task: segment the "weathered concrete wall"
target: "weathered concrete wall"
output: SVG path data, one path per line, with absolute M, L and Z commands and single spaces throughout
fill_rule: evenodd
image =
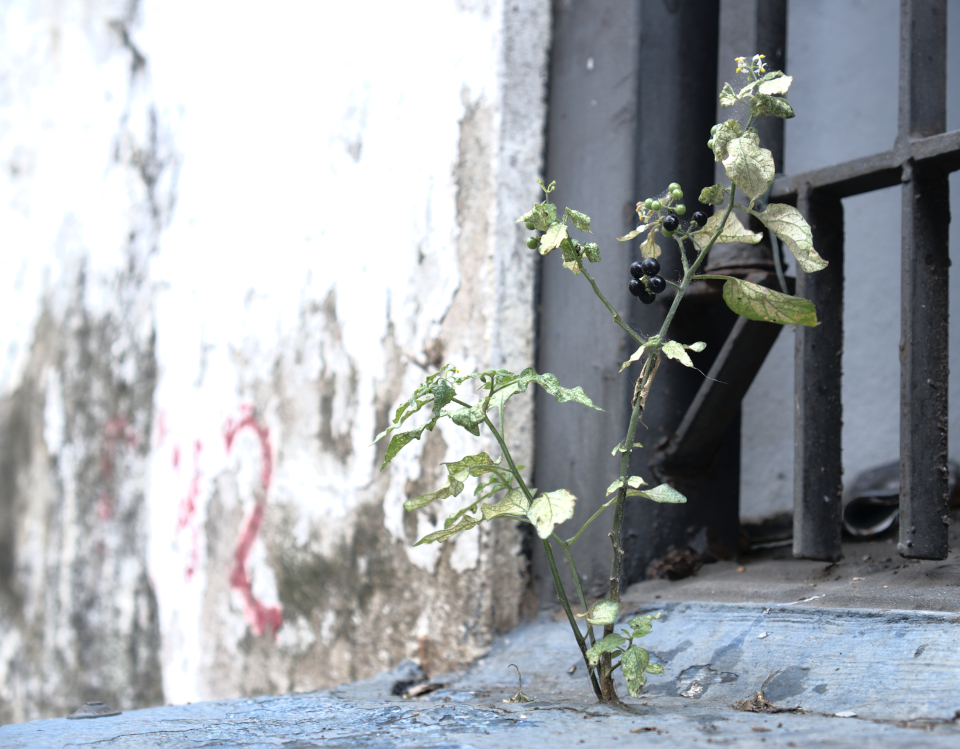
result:
M 102 0 L 56 4 L 6 2 L 0 6 L 0 271 L 5 282 L 0 323 L 0 723 L 64 714 L 85 700 L 100 699 L 121 708 L 238 695 L 313 689 L 371 675 L 405 657 L 419 657 L 428 673 L 467 662 L 521 617 L 527 577 L 521 532 L 505 523 L 465 534 L 457 543 L 411 549 L 411 541 L 442 523 L 444 513 L 404 516 L 403 499 L 443 483 L 436 464 L 482 448 L 442 425 L 378 474 L 383 448 L 368 447 L 402 398 L 430 369 L 450 360 L 463 369 L 528 366 L 533 360 L 533 261 L 513 220 L 535 199 L 543 144 L 550 3 L 546 0 L 436 0 L 411 7 L 373 1 L 339 4 L 281 3 L 264 12 L 225 3 Z M 532 402 L 515 399 L 516 427 L 509 433 L 520 462 L 531 465 Z

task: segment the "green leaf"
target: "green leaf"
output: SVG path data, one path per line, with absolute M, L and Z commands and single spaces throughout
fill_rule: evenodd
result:
M 788 92 L 793 79 L 792 76 L 784 76 L 781 71 L 775 71 L 763 77 L 758 89 L 761 94 L 770 95 L 782 95 Z
M 706 343 L 701 341 L 693 344 L 683 344 L 684 348 L 690 350 L 697 352 L 702 352 L 706 347 Z
M 645 240 L 641 243 L 640 248 L 642 257 L 646 258 L 647 257 L 658 258 L 661 254 L 661 250 L 659 246 L 656 242 L 656 231 L 651 231 Z
M 626 641 L 622 636 L 616 633 L 610 633 L 594 646 L 587 650 L 587 658 L 591 666 L 595 666 L 599 663 L 601 654 L 615 650 L 624 644 Z
M 658 675 L 662 675 L 664 672 L 664 668 L 662 664 L 656 663 L 651 663 L 645 666 L 645 671 L 650 674 Z
M 447 482 L 443 487 L 435 492 L 427 494 L 408 500 L 404 504 L 404 509 L 411 511 L 424 507 L 437 500 L 459 495 L 463 490 L 466 479 L 472 476 L 477 477 L 489 472 L 496 465 L 485 451 L 475 455 L 467 456 L 458 461 L 443 463 L 446 467 L 448 472 Z
M 552 492 L 546 492 L 536 498 L 526 513 L 528 517 L 535 526 L 540 539 L 546 539 L 553 533 L 554 527 L 573 517 L 574 505 L 577 499 L 573 494 L 563 488 Z
M 694 364 L 687 353 L 683 345 L 675 341 L 669 341 L 663 345 L 662 352 L 669 358 L 673 359 L 690 368 L 694 368 Z
M 736 95 L 729 83 L 725 83 L 720 93 L 719 98 L 721 107 L 726 108 L 737 103 Z
M 769 205 L 763 212 L 751 211 L 765 226 L 776 234 L 788 247 L 800 265 L 803 271 L 809 273 L 821 270 L 827 266 L 828 262 L 822 259 L 813 247 L 812 233 L 809 225 L 798 210 L 792 206 L 774 203 Z
M 774 159 L 770 151 L 759 146 L 759 138 L 756 133 L 746 132 L 740 137 L 730 140 L 727 146 L 727 155 L 723 160 L 727 175 L 736 186 L 742 189 L 750 199 L 754 200 L 765 193 L 773 181 L 775 173 Z
M 556 221 L 556 205 L 549 203 L 536 204 L 527 214 L 517 220 L 516 223 L 527 222 L 533 223 L 536 229 L 540 231 L 546 231 L 550 225 Z
M 759 242 L 762 237 L 762 233 L 752 232 L 744 227 L 735 213 L 731 212 L 717 240 L 718 243 L 741 242 L 752 244 Z M 711 238 L 718 228 L 723 217 L 723 211 L 710 216 L 704 226 L 692 234 L 695 240 L 706 242 Z M 703 246 L 697 241 L 698 246 Z
M 594 625 L 603 625 L 614 624 L 619 614 L 620 602 L 612 599 L 601 599 L 594 604 L 589 610 L 586 616 L 587 623 Z
M 799 324 L 814 328 L 817 324 L 816 309 L 811 301 L 797 297 L 786 295 L 759 285 L 737 279 L 730 279 L 724 283 L 723 298 L 729 308 L 738 314 L 752 320 L 763 321 L 784 324 Z
M 786 119 L 795 117 L 795 113 L 792 107 L 786 99 L 767 95 L 762 93 L 757 95 L 751 100 L 750 111 L 752 116 L 774 116 Z
M 717 183 L 710 187 L 703 188 L 698 199 L 701 204 L 710 205 L 719 205 L 724 202 L 725 190 L 722 184 Z
M 663 612 L 659 612 L 654 615 L 644 615 L 633 618 L 626 624 L 632 629 L 631 636 L 634 638 L 639 638 L 648 635 L 652 630 L 652 621 L 661 618 Z
M 444 412 L 440 416 L 436 416 L 428 422 L 420 427 L 406 432 L 398 433 L 394 434 L 389 444 L 382 464 L 380 470 L 382 471 L 386 466 L 399 452 L 402 448 L 412 441 L 420 439 L 424 430 L 432 431 L 438 420 L 447 414 Z
M 479 518 L 475 518 L 466 514 L 457 525 L 428 534 L 415 543 L 414 546 L 422 545 L 433 542 L 442 542 L 459 533 L 472 528 L 478 525 L 483 521 Z
M 661 484 L 651 489 L 637 492 L 634 496 L 639 496 L 661 503 L 686 503 L 686 498 L 680 492 L 667 484 Z
M 629 489 L 637 489 L 646 483 L 640 476 L 630 476 L 626 481 L 628 488 L 627 496 L 631 495 Z M 609 486 L 606 492 L 606 497 L 617 491 L 623 485 L 623 481 L 618 479 Z M 618 448 L 615 447 L 614 454 L 620 446 L 618 444 Z
M 484 413 L 481 402 L 471 407 L 466 407 L 448 412 L 452 421 L 476 436 L 480 434 L 479 426 L 484 420 Z
M 574 210 L 567 207 L 566 210 L 566 214 L 571 220 L 574 226 L 581 231 L 588 233 L 592 233 L 590 230 L 590 217 L 583 213 Z
M 561 246 L 562 242 L 570 237 L 566 224 L 555 222 L 548 227 L 541 238 L 540 247 L 539 251 L 541 255 L 547 255 L 553 250 Z
M 541 386 L 545 391 L 554 396 L 558 403 L 576 402 L 599 411 L 604 411 L 593 404 L 592 400 L 586 395 L 580 386 L 570 389 L 560 386 L 557 377 L 550 373 L 539 374 L 531 367 L 522 371 L 517 381 L 518 392 L 523 392 L 529 383 L 533 382 Z
M 731 119 L 719 125 L 719 127 L 713 138 L 714 143 L 713 148 L 716 162 L 721 162 L 727 157 L 728 153 L 727 147 L 730 142 L 740 136 L 740 124 L 735 120 Z
M 631 240 L 648 230 L 653 225 L 651 222 L 646 224 L 642 224 L 622 237 L 617 237 L 617 241 L 623 242 Z
M 591 263 L 600 262 L 600 255 L 599 248 L 597 243 L 587 243 L 583 245 L 583 253 Z
M 630 696 L 636 698 L 640 697 L 642 689 L 646 682 L 646 674 L 644 670 L 649 661 L 649 653 L 643 648 L 635 646 L 625 652 L 621 658 L 621 664 L 624 676 Z
M 518 488 L 510 490 L 504 498 L 499 502 L 495 504 L 485 504 L 480 507 L 482 514 L 484 520 L 488 520 L 506 515 L 525 517 L 530 507 L 530 504 L 522 490 Z M 531 488 L 530 493 L 536 495 L 536 489 Z
M 435 416 L 440 414 L 441 409 L 449 403 L 456 396 L 456 390 L 447 380 L 442 379 L 435 382 L 431 388 L 431 392 L 433 396 L 433 412 Z

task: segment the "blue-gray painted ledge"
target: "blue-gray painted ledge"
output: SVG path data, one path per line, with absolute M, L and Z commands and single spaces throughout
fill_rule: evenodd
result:
M 152 708 L 87 720 L 50 719 L 0 727 L 0 747 L 60 748 L 275 747 L 489 747 L 551 741 L 598 746 L 622 746 L 625 740 L 651 746 L 689 746 L 696 742 L 741 746 L 960 747 L 960 658 L 959 615 L 945 612 L 823 609 L 796 604 L 675 602 L 662 605 L 664 615 L 643 643 L 665 668 L 665 675 L 651 678 L 641 700 L 626 700 L 637 712 L 629 715 L 596 705 L 567 624 L 545 618 L 518 628 L 494 644 L 487 656 L 469 669 L 432 679 L 447 685 L 421 699 L 404 700 L 390 694 L 395 680 L 410 677 L 412 663 L 368 681 L 317 692 Z M 803 712 L 756 713 L 734 710 L 734 703 L 752 697 L 765 682 L 764 697 L 779 708 L 802 708 Z M 535 698 L 533 703 L 504 703 L 517 689 L 512 662 L 521 667 L 525 693 Z

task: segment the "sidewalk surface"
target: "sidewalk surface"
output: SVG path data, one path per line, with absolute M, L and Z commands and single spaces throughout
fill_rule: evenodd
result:
M 0 727 L 0 747 L 126 749 L 182 747 L 235 747 L 301 749 L 309 747 L 487 747 L 553 745 L 684 747 L 712 744 L 736 747 L 960 747 L 960 560 L 955 553 L 943 562 L 908 562 L 897 557 L 895 548 L 883 541 L 848 548 L 840 565 L 792 560 L 786 548 L 744 562 L 707 565 L 695 577 L 675 583 L 648 581 L 632 587 L 624 598 L 622 621 L 640 613 L 664 612 L 651 635 L 639 641 L 666 670 L 663 676 L 651 676 L 641 700 L 625 699 L 636 712 L 629 714 L 596 704 L 568 624 L 547 614 L 498 640 L 486 657 L 465 671 L 424 679 L 412 662 L 375 679 L 318 692 L 155 708 L 84 720 L 53 719 Z M 733 706 L 754 697 L 761 688 L 769 711 L 748 713 Z M 535 700 L 529 703 L 505 703 L 517 691 L 516 671 L 508 664 L 516 664 L 523 673 L 523 691 Z M 406 685 L 443 685 L 410 700 L 396 696 Z

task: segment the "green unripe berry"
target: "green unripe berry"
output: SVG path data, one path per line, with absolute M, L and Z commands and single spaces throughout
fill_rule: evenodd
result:
M 672 197 L 676 200 L 680 200 L 683 196 L 683 191 L 678 188 L 671 191 L 671 193 Z
M 650 207 L 652 211 L 660 211 L 663 207 L 660 201 L 658 200 L 653 200 Z
M 672 237 L 675 232 L 671 231 L 663 230 L 662 233 L 665 238 L 669 238 Z
M 644 207 L 648 210 L 652 210 L 654 201 L 650 198 L 649 198 L 644 201 Z
M 719 128 L 719 125 L 714 125 L 713 127 L 712 125 L 710 132 L 711 136 L 714 136 Z
M 713 150 L 714 146 L 714 140 L 711 138 L 712 139 L 708 140 L 707 145 L 709 149 Z
M 672 182 L 668 187 L 668 191 L 672 192 L 676 190 L 680 190 L 680 186 L 677 182 Z
M 525 222 L 525 227 L 529 230 L 535 230 L 535 225 L 531 222 L 527 221 L 529 222 Z
M 675 212 L 679 215 L 684 215 L 686 211 L 686 207 L 682 204 L 679 204 L 674 207 Z
M 526 244 L 528 248 L 533 249 L 537 249 L 540 243 L 539 237 L 531 237 L 526 240 Z

